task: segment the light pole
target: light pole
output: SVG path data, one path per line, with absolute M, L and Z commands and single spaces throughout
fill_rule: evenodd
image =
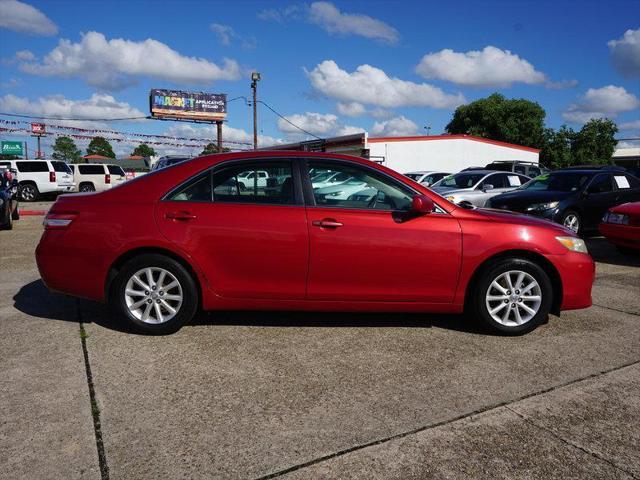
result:
M 428 137 L 430 134 L 431 127 L 429 126 L 424 126 L 423 128 L 426 130 L 427 134 Z
M 251 81 L 252 79 L 251 87 L 253 91 L 253 127 L 254 145 L 254 149 L 258 148 L 257 122 L 257 82 L 261 80 L 261 76 L 259 72 L 253 72 L 251 75 Z

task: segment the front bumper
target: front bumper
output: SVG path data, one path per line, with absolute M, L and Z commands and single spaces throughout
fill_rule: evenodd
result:
M 599 230 L 602 235 L 607 238 L 607 240 L 616 245 L 640 250 L 640 227 L 625 225 L 606 223 L 601 223 L 599 226 Z
M 562 301 L 560 306 L 560 310 L 568 310 L 586 308 L 592 306 L 592 288 L 595 276 L 595 263 L 589 254 L 573 252 L 569 252 L 563 255 L 549 255 L 547 257 L 554 265 L 559 273 L 562 285 Z

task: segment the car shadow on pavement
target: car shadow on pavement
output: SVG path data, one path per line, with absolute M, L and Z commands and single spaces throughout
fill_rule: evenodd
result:
M 585 239 L 590 254 L 594 260 L 599 263 L 603 263 L 620 266 L 640 266 L 640 252 L 632 254 L 624 254 L 618 251 L 615 246 L 610 243 L 603 237 L 593 237 Z
M 353 328 L 364 327 L 423 328 L 435 327 L 474 334 L 491 335 L 478 322 L 463 315 L 446 314 L 400 313 L 310 312 L 274 311 L 217 311 L 215 312 L 200 312 L 189 325 L 211 325 L 277 327 L 340 328 L 348 327 Z M 94 323 L 104 328 L 125 333 L 135 333 L 122 318 L 106 305 L 82 299 L 77 299 L 49 291 L 40 279 L 23 286 L 13 298 L 15 309 L 33 317 L 77 323 Z

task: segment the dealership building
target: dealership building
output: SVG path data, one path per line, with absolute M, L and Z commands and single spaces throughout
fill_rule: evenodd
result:
M 499 160 L 515 160 L 538 163 L 540 150 L 533 148 L 466 135 L 409 136 L 401 137 L 369 137 L 366 132 L 357 134 L 274 146 L 264 149 L 308 151 L 339 153 L 360 156 L 379 163 L 402 173 L 420 170 L 456 172 L 469 167 L 483 167 L 489 163 Z

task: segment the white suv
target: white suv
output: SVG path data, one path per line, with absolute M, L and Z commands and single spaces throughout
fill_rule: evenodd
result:
M 0 160 L 0 167 L 5 166 L 15 169 L 17 173 L 17 179 L 19 184 L 18 191 L 19 198 L 23 201 L 35 201 L 39 199 L 42 194 L 56 194 L 73 191 L 74 186 L 72 173 L 68 166 L 65 162 L 53 160 Z
M 119 165 L 103 164 L 70 164 L 73 174 L 74 182 L 76 186 L 75 191 L 86 192 L 102 191 L 107 190 L 126 181 L 126 175 L 123 169 Z

